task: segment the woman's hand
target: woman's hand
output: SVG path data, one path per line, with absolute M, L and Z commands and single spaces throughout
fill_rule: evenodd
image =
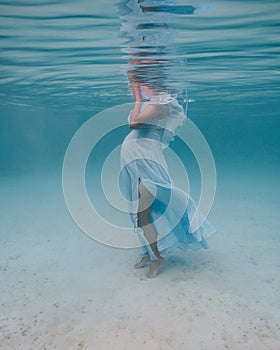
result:
M 141 96 L 140 87 L 140 83 L 134 80 L 134 75 L 132 74 L 128 74 L 128 79 L 130 83 L 131 88 L 136 101 L 139 102 L 141 102 Z
M 130 81 L 131 86 L 135 99 L 137 102 L 141 102 L 141 96 L 140 87 L 140 83 L 135 81 L 132 78 Z

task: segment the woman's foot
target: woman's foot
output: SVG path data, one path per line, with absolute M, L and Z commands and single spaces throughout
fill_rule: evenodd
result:
M 150 260 L 150 259 L 149 255 L 146 255 L 142 257 L 140 261 L 135 264 L 134 267 L 136 269 L 143 268 Z
M 161 257 L 156 260 L 151 261 L 150 269 L 147 275 L 148 278 L 153 278 L 157 276 L 155 275 L 157 275 L 160 268 L 163 264 L 164 262 L 164 258 Z

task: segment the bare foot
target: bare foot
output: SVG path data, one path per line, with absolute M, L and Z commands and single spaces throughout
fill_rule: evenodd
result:
M 139 262 L 134 265 L 135 270 L 136 269 L 143 268 L 146 264 L 147 263 L 151 260 L 150 259 L 149 255 L 144 255 L 146 256 L 143 256 Z
M 157 260 L 155 260 L 151 262 L 150 269 L 147 275 L 147 277 L 152 278 L 156 277 L 156 275 L 157 275 L 160 268 L 163 264 L 164 262 L 164 258 L 161 257 Z

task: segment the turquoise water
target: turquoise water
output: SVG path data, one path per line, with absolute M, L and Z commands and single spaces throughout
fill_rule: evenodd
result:
M 71 136 L 81 123 L 96 113 L 112 106 L 133 101 L 122 66 L 127 62 L 127 55 L 122 51 L 124 40 L 120 32 L 120 21 L 117 8 L 112 1 L 107 0 L 100 5 L 100 1 L 13 1 L 1 2 L 1 36 L 0 40 L 1 58 L 1 97 L 0 101 L 1 117 L 1 157 L 2 171 L 7 172 L 12 168 L 20 169 L 23 157 L 28 162 L 43 157 L 56 158 L 58 152 L 61 157 Z M 196 102 L 189 104 L 189 118 L 200 124 L 210 143 L 219 156 L 228 160 L 225 149 L 235 154 L 242 150 L 242 157 L 263 153 L 271 157 L 276 156 L 279 124 L 279 38 L 279 1 L 273 1 L 197 1 L 192 4 L 199 10 L 193 14 L 184 13 L 185 2 L 178 1 L 179 14 L 171 14 L 171 25 L 175 32 L 169 56 L 171 60 L 172 84 L 179 90 L 187 88 L 190 99 Z M 22 145 L 18 153 L 18 144 Z
M 58 348 L 83 348 L 79 339 L 85 339 L 90 350 L 95 343 L 88 334 L 81 333 L 90 323 L 89 315 L 96 315 L 97 331 L 92 336 L 107 344 L 108 349 L 126 342 L 130 328 L 110 323 L 104 335 L 99 328 L 99 316 L 103 321 L 112 310 L 113 319 L 121 316 L 124 324 L 133 309 L 136 316 L 130 325 L 140 337 L 141 332 L 151 335 L 143 349 L 161 348 L 149 341 L 154 337 L 149 329 L 136 328 L 135 320 L 142 317 L 154 328 L 168 314 L 172 323 L 178 319 L 188 330 L 194 324 L 193 349 L 279 350 L 279 220 L 280 130 L 279 39 L 280 1 L 226 1 L 195 0 L 191 3 L 181 0 L 151 0 L 147 4 L 160 6 L 173 34 L 164 54 L 169 87 L 173 95 L 188 91 L 188 117 L 202 132 L 213 154 L 217 173 L 217 192 L 209 218 L 217 229 L 217 235 L 209 240 L 208 255 L 182 255 L 167 259 L 166 268 L 155 283 L 147 288 L 146 280 L 131 271 L 136 252 L 113 250 L 86 239 L 72 220 L 64 201 L 61 180 L 63 161 L 69 143 L 76 131 L 93 116 L 110 108 L 133 102 L 125 71 L 129 59 L 127 39 L 121 30 L 120 10 L 112 0 L 24 0 L 0 1 L 0 179 L 1 198 L 0 231 L 1 249 L 0 260 L 2 308 L 4 336 L 1 340 L 7 349 L 21 348 L 40 349 L 45 343 L 51 350 L 55 344 Z M 100 184 L 93 190 L 99 179 L 104 161 L 113 148 L 119 145 L 129 129 L 125 126 L 114 130 L 104 137 L 90 155 L 87 176 L 90 197 L 106 218 L 112 217 Z M 186 166 L 194 197 L 198 199 L 200 188 L 198 167 L 191 152 L 176 139 L 171 146 Z M 205 318 L 187 320 L 181 308 L 181 299 L 186 290 L 192 301 L 186 308 L 188 312 Z M 159 296 L 165 305 L 171 304 L 172 313 L 165 309 L 159 315 L 153 295 Z M 51 324 L 57 327 L 56 337 L 42 336 Z M 47 313 L 58 303 L 64 307 L 61 315 Z M 186 349 L 172 340 L 168 344 L 161 349 Z M 115 189 L 110 180 L 112 175 L 108 172 L 103 176 L 109 189 Z M 120 343 L 115 343 L 114 329 L 122 330 Z M 181 182 L 179 170 L 171 166 L 170 173 Z M 183 343 L 186 332 L 179 333 L 180 326 L 174 335 Z M 214 322 L 216 335 L 204 331 Z M 41 319 L 39 326 L 29 320 L 31 316 Z M 27 328 L 25 341 L 16 337 L 23 332 Z M 162 336 L 170 329 L 163 323 Z M 33 305 L 28 312 L 24 308 L 32 300 Z M 69 338 L 69 345 L 64 347 L 65 333 Z M 93 133 L 98 134 L 101 124 L 97 124 Z M 95 267 L 102 265 L 104 275 Z M 91 285 L 97 282 L 98 286 L 94 292 Z M 223 345 L 214 342 L 223 338 Z M 134 293 L 140 292 L 135 303 Z M 68 322 L 66 329 L 58 328 Z M 207 305 L 210 299 L 217 304 Z M 115 222 L 123 221 L 117 215 Z
M 94 112 L 103 108 L 127 100 L 127 90 L 126 79 L 120 71 L 120 64 L 124 63 L 121 50 L 120 22 L 113 1 L 105 0 L 100 7 L 100 1 L 5 1 L 1 1 L 1 106 L 21 106 L 29 110 L 36 110 L 44 107 L 82 110 Z M 276 58 L 279 53 L 278 37 L 279 1 L 211 1 L 195 1 L 193 5 L 201 9 L 198 14 L 188 15 L 181 14 L 172 19 L 176 27 L 175 48 L 174 55 L 183 60 L 188 60 L 185 79 L 190 85 L 190 95 L 199 102 L 234 102 L 239 101 L 239 105 L 260 105 L 276 103 L 279 95 L 279 65 Z M 182 0 L 176 3 L 185 5 Z

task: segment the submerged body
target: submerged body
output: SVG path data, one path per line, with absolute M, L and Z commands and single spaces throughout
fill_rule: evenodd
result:
M 131 127 L 135 127 L 123 141 L 121 151 L 121 170 L 120 181 L 122 190 L 129 203 L 129 209 L 132 222 L 142 244 L 141 254 L 145 261 L 160 259 L 160 254 L 175 247 L 186 250 L 190 248 L 194 249 L 207 248 L 205 238 L 215 231 L 207 220 L 203 220 L 199 228 L 195 224 L 199 214 L 192 198 L 185 192 L 174 185 L 169 175 L 167 163 L 164 157 L 163 149 L 167 147 L 174 138 L 176 128 L 182 124 L 185 118 L 182 108 L 175 99 L 166 94 L 160 94 L 141 104 L 137 115 L 142 117 L 142 122 L 135 122 L 132 111 L 129 118 Z M 157 116 L 144 121 L 146 112 L 148 108 L 161 111 Z M 152 243 L 157 245 L 153 248 Z

